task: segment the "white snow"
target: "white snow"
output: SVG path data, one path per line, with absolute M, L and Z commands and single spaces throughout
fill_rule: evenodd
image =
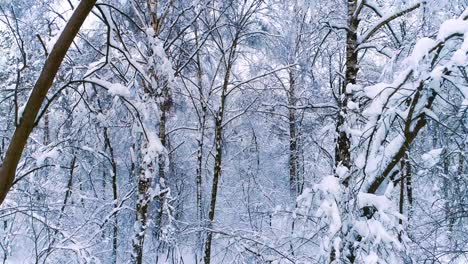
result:
M 118 83 L 114 83 L 104 80 L 100 79 L 90 78 L 89 81 L 107 89 L 108 92 L 113 95 L 125 97 L 130 97 L 131 94 L 129 88 L 123 85 Z
M 421 156 L 422 160 L 424 161 L 424 165 L 426 168 L 430 168 L 434 166 L 440 161 L 440 157 L 443 151 L 443 148 L 438 148 L 440 149 L 434 149 L 428 152 L 427 152 Z
M 412 53 L 407 59 L 407 63 L 411 65 L 412 66 L 417 66 L 422 59 L 426 56 L 428 55 L 428 54 L 436 45 L 437 44 L 435 40 L 425 37 L 427 38 L 422 38 L 418 40 L 413 49 Z
M 87 72 L 84 75 L 85 77 L 89 75 L 100 67 L 105 63 L 105 57 L 104 57 L 99 60 L 91 63 L 89 64 Z
M 368 86 L 363 89 L 366 96 L 371 99 L 375 98 L 375 97 L 381 93 L 386 89 L 387 89 L 392 86 L 391 85 L 384 83 L 379 83 L 375 85 Z
M 329 226 L 329 232 L 332 236 L 337 233 L 340 229 L 342 225 L 341 218 L 338 206 L 337 206 L 336 202 L 332 202 L 324 201 L 319 208 L 318 213 L 320 216 L 322 212 L 325 216 L 327 216 L 330 221 Z
M 342 225 L 342 222 L 340 212 L 337 201 L 340 197 L 341 190 L 339 180 L 336 176 L 330 175 L 331 176 L 324 177 L 320 183 L 314 186 L 322 192 L 325 198 L 320 205 L 317 211 L 317 216 L 324 216 L 328 219 L 329 231 L 330 236 L 334 236 L 340 229 Z
M 353 110 L 358 110 L 359 108 L 359 104 L 354 102 L 350 100 L 349 102 L 348 100 L 347 107 L 348 109 Z
M 22 105 L 23 106 L 18 107 L 18 117 L 19 121 L 21 119 L 26 106 L 26 103 Z
M 338 196 L 340 192 L 340 185 L 339 180 L 338 178 L 333 176 L 334 175 L 331 175 L 324 177 L 320 183 L 318 184 L 316 184 L 316 188 L 324 192 L 330 193 L 336 196 Z
M 431 78 L 435 81 L 439 81 L 441 80 L 443 75 L 444 67 L 440 66 L 435 67 L 432 71 L 430 77 L 431 75 Z
M 439 30 L 437 38 L 439 40 L 444 40 L 448 37 L 455 34 L 463 34 L 467 32 L 468 32 L 468 21 L 463 20 L 459 19 L 449 19 L 442 24 Z
M 148 135 L 148 139 L 147 152 L 145 159 L 153 159 L 157 158 L 159 154 L 163 153 L 164 149 L 164 148 L 159 138 L 155 133 L 150 132 L 146 135 Z
M 49 158 L 54 160 L 58 158 L 60 154 L 60 152 L 55 148 L 53 148 L 53 149 L 41 152 L 38 152 L 33 155 L 33 156 L 36 160 L 36 164 L 39 166 L 43 165 L 46 159 Z
M 364 263 L 367 264 L 377 264 L 379 263 L 379 259 L 378 255 L 374 252 L 370 252 L 369 255 L 364 258 Z
M 348 84 L 346 88 L 346 93 L 351 94 L 349 93 L 357 92 L 361 91 L 363 87 L 360 85 L 352 84 Z
M 346 178 L 349 174 L 349 169 L 347 167 L 340 165 L 338 167 L 337 165 L 336 171 L 335 171 L 339 178 L 342 179 Z
M 130 97 L 131 94 L 129 89 L 125 86 L 117 83 L 115 83 L 108 87 L 108 92 L 113 95 L 125 97 Z
M 373 219 L 367 220 L 360 220 L 354 222 L 354 228 L 363 238 L 368 239 L 374 239 L 374 243 L 378 244 L 379 242 L 393 243 L 396 247 L 400 248 L 401 246 L 397 239 L 388 232 L 386 227 L 382 225 L 380 221 Z
M 358 204 L 360 208 L 363 208 L 367 206 L 373 206 L 379 210 L 380 212 L 384 212 L 389 208 L 391 207 L 391 201 L 386 197 L 381 195 L 377 195 L 373 194 L 360 192 L 358 195 Z
M 466 64 L 467 60 L 467 55 L 465 50 L 461 50 L 461 49 L 455 52 L 452 57 L 452 61 L 453 61 L 455 65 L 460 66 L 464 66 Z
M 465 34 L 464 39 L 464 41 L 460 48 L 452 55 L 452 61 L 455 65 L 456 66 L 465 66 L 467 63 L 468 42 L 468 34 Z

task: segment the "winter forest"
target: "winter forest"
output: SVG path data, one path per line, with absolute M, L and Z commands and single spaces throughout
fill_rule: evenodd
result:
M 0 263 L 193 264 L 242 263 L 295 264 L 409 264 L 468 263 L 468 0 L 38 0 L 0 0 Z

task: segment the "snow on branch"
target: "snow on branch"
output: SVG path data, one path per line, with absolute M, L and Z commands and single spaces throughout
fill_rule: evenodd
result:
M 358 38 L 358 43 L 364 43 L 368 40 L 380 29 L 392 21 L 419 8 L 424 1 L 422 1 L 410 6 L 406 8 L 393 13 L 385 15 L 366 31 L 363 35 Z
M 368 120 L 362 129 L 359 142 L 366 142 L 364 150 L 356 160 L 356 164 L 359 168 L 363 168 L 367 178 L 367 188 L 370 193 L 377 192 L 381 185 L 392 172 L 420 131 L 425 126 L 428 110 L 432 108 L 436 95 L 440 92 L 439 87 L 444 80 L 444 76 L 450 76 L 456 67 L 465 66 L 468 62 L 468 38 L 466 34 L 468 30 L 468 21 L 459 18 L 447 21 L 441 25 L 437 39 L 423 38 L 417 42 L 412 53 L 403 63 L 407 66 L 405 70 L 399 73 L 392 84 L 383 83 L 363 88 L 362 96 L 372 100 L 363 112 L 363 116 Z M 389 131 L 390 125 L 398 120 L 403 120 L 403 130 L 395 131 Z M 448 42 L 458 36 L 465 36 L 461 45 L 454 41 L 449 46 Z M 446 58 L 439 58 L 444 48 L 446 52 L 453 55 Z

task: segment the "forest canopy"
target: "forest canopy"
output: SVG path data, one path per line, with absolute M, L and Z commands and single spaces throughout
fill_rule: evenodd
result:
M 468 263 L 468 5 L 465 0 L 290 0 L 0 0 L 0 262 L 5 263 L 205 263 L 308 263 L 329 264 Z

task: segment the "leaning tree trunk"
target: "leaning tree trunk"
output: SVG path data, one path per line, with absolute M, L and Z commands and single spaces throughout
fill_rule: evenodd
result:
M 37 125 L 36 118 L 49 89 L 52 85 L 55 77 L 64 58 L 67 52 L 84 21 L 94 6 L 97 0 L 82 0 L 75 10 L 73 14 L 60 35 L 44 65 L 41 73 L 33 89 L 25 107 L 22 116 L 16 129 L 15 130 L 6 153 L 3 163 L 0 169 L 0 204 L 2 204 L 7 194 L 11 187 L 15 177 L 16 169 L 25 147 L 29 136 L 36 125 Z

